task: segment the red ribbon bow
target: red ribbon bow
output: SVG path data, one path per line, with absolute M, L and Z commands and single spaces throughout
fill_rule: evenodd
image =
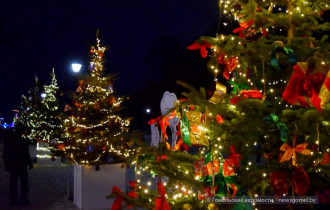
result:
M 218 58 L 218 63 L 221 64 L 225 64 L 224 73 L 223 71 L 223 75 L 228 81 L 229 77 L 229 73 L 230 73 L 237 67 L 238 63 L 237 58 L 235 56 L 231 56 L 229 59 L 225 59 L 225 55 L 223 52 Z
M 214 169 L 214 174 L 217 174 L 220 168 L 220 165 L 218 161 L 212 161 L 206 164 L 208 165 L 206 165 L 207 171 L 207 175 L 213 175 L 213 171 Z
M 163 160 L 167 160 L 168 158 L 168 156 L 166 155 L 157 155 L 156 160 L 156 162 L 159 162 Z
M 150 125 L 155 124 L 153 123 L 158 123 L 158 124 L 160 127 L 163 133 L 165 138 L 168 139 L 168 137 L 166 133 L 166 127 L 170 125 L 170 124 L 169 120 L 175 117 L 176 115 L 176 110 L 175 110 L 169 115 L 171 116 L 163 116 L 161 115 L 154 119 L 149 120 L 148 123 Z
M 296 166 L 293 170 L 290 177 L 287 176 L 290 174 L 286 172 L 273 172 L 270 174 L 270 178 L 271 184 L 273 188 L 275 196 L 283 196 L 283 194 L 287 194 L 290 182 L 290 178 L 291 178 L 293 184 L 293 188 L 296 193 L 300 196 L 302 196 L 306 195 L 309 187 L 310 183 L 308 175 L 304 169 L 304 168 L 300 166 Z
M 120 210 L 122 205 L 122 203 L 124 199 L 123 195 L 124 193 L 116 186 L 114 186 L 112 190 L 112 194 L 116 195 L 116 198 L 113 203 L 111 210 Z
M 124 195 L 126 195 L 116 186 L 114 186 L 112 190 L 112 194 L 116 195 L 116 198 L 113 203 L 111 210 L 118 210 L 122 209 L 122 203 L 125 199 Z M 138 198 L 138 194 L 134 191 L 130 191 L 132 192 L 127 193 L 127 197 L 128 196 L 132 198 Z M 135 182 L 130 181 L 129 184 L 135 187 L 132 189 L 135 189 L 136 185 L 136 182 Z M 131 208 L 131 206 L 128 207 Z M 133 184 L 135 183 L 135 185 Z
M 311 101 L 314 107 L 319 111 L 321 111 L 321 100 L 317 93 L 318 93 L 318 86 L 323 82 L 325 75 L 321 74 L 322 73 L 317 73 L 309 75 L 305 74 L 304 73 L 300 66 L 296 64 L 293 68 L 294 72 L 291 77 L 287 86 L 282 95 L 283 100 L 287 101 L 288 102 L 292 105 L 296 103 L 297 102 L 304 106 L 310 107 L 310 104 L 305 100 L 307 99 L 303 96 L 306 96 L 311 99 Z
M 233 104 L 237 104 L 240 99 L 253 98 L 262 99 L 263 97 L 263 96 L 259 90 L 243 90 L 240 92 L 240 96 L 237 96 L 229 100 Z
M 129 181 L 129 184 L 130 186 L 133 190 L 136 189 L 137 185 L 137 182 L 133 181 Z
M 164 183 L 159 182 L 157 183 L 157 187 L 158 193 L 161 195 L 155 199 L 155 210 L 170 210 L 170 207 L 166 200 L 165 195 L 165 188 L 163 184 Z
M 202 44 L 198 43 L 194 43 L 187 47 L 187 49 L 192 50 L 200 49 L 200 53 L 203 58 L 206 58 L 208 53 L 208 50 L 205 48 L 212 48 L 213 46 L 205 41 L 203 41 Z
M 244 36 L 243 31 L 245 30 L 252 25 L 255 21 L 253 19 L 249 20 L 250 21 L 240 23 L 240 27 L 234 29 L 233 32 L 234 33 L 238 33 L 239 31 L 239 37 L 244 38 Z

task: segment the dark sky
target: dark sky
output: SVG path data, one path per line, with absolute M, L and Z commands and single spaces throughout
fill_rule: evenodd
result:
M 160 114 L 159 103 L 164 90 L 178 91 L 175 81 L 179 79 L 198 85 L 203 84 L 200 72 L 205 72 L 206 77 L 203 81 L 208 81 L 205 63 L 196 52 L 185 49 L 200 36 L 209 33 L 214 36 L 218 17 L 218 0 L 123 0 L 119 1 L 109 0 L 100 1 L 96 0 L 42 0 L 38 1 L 14 0 L 1 0 L 0 5 L 1 48 L 0 53 L 1 68 L 0 81 L 1 96 L 0 101 L 0 117 L 4 117 L 6 122 L 10 122 L 13 115 L 11 110 L 19 106 L 21 95 L 27 93 L 28 87 L 32 86 L 36 72 L 42 82 L 48 83 L 50 79 L 49 73 L 54 66 L 60 88 L 64 91 L 73 91 L 76 87 L 76 79 L 71 70 L 71 63 L 75 61 L 83 64 L 84 71 L 87 72 L 90 45 L 95 43 L 96 28 L 100 29 L 101 44 L 110 47 L 104 56 L 107 61 L 105 65 L 108 74 L 119 73 L 119 79 L 115 83 L 115 88 L 119 94 L 131 95 L 131 103 L 127 104 L 129 112 L 140 120 L 145 108 L 149 106 L 154 107 L 151 116 Z M 144 122 L 136 120 L 135 124 Z

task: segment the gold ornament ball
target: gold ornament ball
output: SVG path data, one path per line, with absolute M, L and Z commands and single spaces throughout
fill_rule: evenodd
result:
M 219 210 L 218 204 L 217 206 L 215 203 L 209 203 L 208 206 L 208 210 Z
M 192 206 L 189 204 L 185 204 L 182 206 L 182 210 L 192 210 Z

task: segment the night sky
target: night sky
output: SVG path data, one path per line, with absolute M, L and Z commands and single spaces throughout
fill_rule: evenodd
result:
M 97 27 L 100 31 L 101 45 L 109 47 L 104 57 L 107 61 L 105 64 L 106 72 L 112 74 L 118 73 L 118 78 L 113 86 L 119 95 L 130 95 L 130 100 L 126 102 L 127 114 L 136 118 L 133 122 L 133 127 L 142 128 L 146 126 L 146 120 L 160 114 L 159 104 L 164 91 L 168 90 L 175 93 L 180 97 L 181 88 L 176 85 L 176 80 L 183 80 L 197 87 L 212 81 L 212 74 L 206 70 L 206 61 L 201 58 L 198 51 L 190 51 L 185 49 L 202 35 L 208 35 L 215 36 L 218 19 L 218 0 L 158 0 L 116 1 L 106 0 L 102 1 L 92 0 L 42 0 L 38 1 L 12 0 L 2 0 L 0 4 L 1 49 L 0 53 L 1 65 L 0 86 L 1 90 L 0 103 L 0 117 L 4 117 L 6 122 L 10 123 L 13 116 L 12 109 L 18 108 L 21 98 L 34 83 L 34 74 L 38 75 L 40 81 L 47 84 L 50 80 L 50 74 L 53 66 L 62 92 L 74 91 L 77 85 L 77 80 L 71 69 L 71 63 L 78 62 L 83 64 L 83 72 L 88 72 L 89 52 L 91 44 L 95 44 Z M 146 107 L 151 107 L 152 111 L 148 116 L 145 112 Z

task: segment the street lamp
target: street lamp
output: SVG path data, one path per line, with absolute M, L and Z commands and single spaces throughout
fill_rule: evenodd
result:
M 72 70 L 76 73 L 78 73 L 80 70 L 82 66 L 82 65 L 77 63 L 73 63 L 72 66 Z

